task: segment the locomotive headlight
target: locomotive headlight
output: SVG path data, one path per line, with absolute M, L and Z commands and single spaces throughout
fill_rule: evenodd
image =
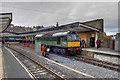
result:
M 50 50 L 50 48 L 47 48 L 47 52 L 51 51 Z

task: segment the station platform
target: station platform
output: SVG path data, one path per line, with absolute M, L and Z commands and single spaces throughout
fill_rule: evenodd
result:
M 102 54 L 114 56 L 120 56 L 120 52 L 115 51 L 108 48 L 97 48 L 99 49 L 95 48 L 82 48 L 83 51 L 88 51 L 97 53 Z
M 3 76 L 3 67 L 2 58 L 2 54 L 1 43 L 0 45 L 0 80 L 2 80 Z
M 2 60 L 2 64 L 0 61 L 0 65 L 3 64 L 2 68 L 3 67 L 2 73 L 1 71 L 0 74 L 3 73 L 2 79 L 3 78 L 8 78 L 6 79 L 16 78 L 20 79 L 19 78 L 21 79 L 22 77 L 22 79 L 27 78 L 32 78 L 30 74 L 25 67 L 25 66 L 20 63 L 17 59 L 11 52 L 10 50 L 5 47 L 0 48 L 2 49 L 2 51 L 3 57 L 0 56 L 0 58 L 4 58 Z M 1 65 L 0 68 L 1 70 Z
M 95 48 L 82 48 L 82 54 L 86 56 L 94 58 L 100 60 L 109 62 L 117 64 L 120 64 L 119 61 L 120 56 L 120 52 L 115 51 L 107 48 L 97 48 L 99 49 Z

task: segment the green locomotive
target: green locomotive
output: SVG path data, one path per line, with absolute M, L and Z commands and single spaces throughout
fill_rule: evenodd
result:
M 50 48 L 50 52 L 51 52 L 64 55 L 73 55 L 80 54 L 81 53 L 80 40 L 78 40 L 76 39 L 77 35 L 77 33 L 76 32 L 72 32 L 69 31 L 65 32 L 61 32 L 53 34 L 49 34 L 41 35 L 43 34 L 39 35 L 36 35 L 36 39 L 35 43 L 36 43 L 40 42 L 42 46 L 43 45 L 44 45 L 48 48 Z

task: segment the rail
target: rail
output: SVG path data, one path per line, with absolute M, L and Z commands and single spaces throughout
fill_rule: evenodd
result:
M 90 58 L 88 58 L 81 56 L 73 56 L 75 57 L 71 56 L 65 56 L 68 58 L 74 59 L 73 58 L 76 60 L 81 61 L 95 65 L 106 68 L 120 72 L 120 65 L 108 62 L 94 59 Z

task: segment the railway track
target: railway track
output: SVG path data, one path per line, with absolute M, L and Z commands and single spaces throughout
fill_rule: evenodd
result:
M 120 65 L 108 62 L 100 60 L 92 59 L 94 58 L 89 58 L 82 56 L 73 56 L 75 57 L 71 56 L 65 56 L 68 58 L 74 59 L 80 61 L 81 61 L 95 65 L 106 68 L 120 72 Z
M 106 68 L 120 72 L 120 65 L 118 64 L 113 63 L 100 60 L 94 59 L 95 58 L 90 58 L 78 55 L 76 56 L 63 56 L 65 57 L 73 59 L 80 61 L 81 61 L 92 64 L 98 66 Z M 30 48 L 34 49 L 31 47 L 30 47 Z
M 6 48 L 8 48 L 12 51 L 15 56 L 25 65 L 32 76 L 33 76 L 34 80 L 44 79 L 51 80 L 64 80 L 64 78 L 58 74 L 52 71 L 48 68 L 45 66 L 44 66 L 38 62 L 32 59 L 24 54 L 19 52 L 12 48 L 8 47 Z

